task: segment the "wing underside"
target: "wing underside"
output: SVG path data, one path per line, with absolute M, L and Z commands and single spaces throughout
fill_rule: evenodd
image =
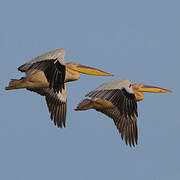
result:
M 135 146 L 135 142 L 137 145 L 138 132 L 137 128 L 136 117 L 138 116 L 137 109 L 137 103 L 134 94 L 127 92 L 125 88 L 121 88 L 123 89 L 96 89 L 92 91 L 86 95 L 92 98 L 99 98 L 104 99 L 112 103 L 115 107 L 116 108 L 110 109 L 95 109 L 105 114 L 114 120 L 114 122 L 117 128 L 121 134 L 122 140 L 125 136 L 125 142 L 131 146 Z
M 118 130 L 121 135 L 122 140 L 125 139 L 125 143 L 130 145 L 131 146 L 135 146 L 136 143 L 137 145 L 138 133 L 137 126 L 136 117 L 135 117 L 132 119 L 126 117 L 126 118 L 120 114 L 119 110 L 116 107 L 112 109 L 95 109 L 98 111 L 105 114 L 106 115 L 111 118 L 112 118 Z
M 28 89 L 29 90 L 37 93 L 43 96 L 45 96 L 46 101 L 50 114 L 51 120 L 53 120 L 55 125 L 62 128 L 64 126 L 65 128 L 66 124 L 66 119 L 67 103 L 66 86 L 64 87 L 66 88 L 61 91 L 63 92 L 54 92 L 54 90 L 49 88 L 44 88 Z

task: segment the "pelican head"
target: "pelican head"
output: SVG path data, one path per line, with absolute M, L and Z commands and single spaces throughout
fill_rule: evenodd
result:
M 135 95 L 137 101 L 140 101 L 144 99 L 144 93 L 142 92 L 160 93 L 162 93 L 173 92 L 170 90 L 158 87 L 147 85 L 145 85 L 141 83 L 135 83 L 137 84 L 132 84 L 132 88 Z

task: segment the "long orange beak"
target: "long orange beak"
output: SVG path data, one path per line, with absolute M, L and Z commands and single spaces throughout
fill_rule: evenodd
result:
M 136 90 L 143 92 L 159 93 L 162 93 L 173 92 L 170 90 L 158 87 L 147 85 L 142 85 L 141 87 Z
M 86 66 L 80 64 L 74 63 L 70 63 L 68 64 L 67 62 L 67 67 L 72 70 L 82 73 L 90 75 L 103 76 L 114 76 L 111 74 L 98 69 L 92 67 Z

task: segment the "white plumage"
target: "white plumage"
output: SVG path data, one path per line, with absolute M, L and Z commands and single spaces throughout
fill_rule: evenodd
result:
M 112 81 L 112 82 L 105 83 L 100 86 L 92 91 L 108 90 L 119 89 L 120 89 L 120 90 L 124 88 L 125 88 L 127 92 L 134 94 L 133 90 L 132 89 L 130 80 L 127 79 L 127 78 L 125 79 Z
M 59 49 L 53 50 L 51 51 L 41 55 L 35 58 L 34 58 L 28 62 L 19 67 L 18 70 L 22 71 L 23 72 L 27 71 L 33 64 L 39 62 L 48 60 L 47 61 L 53 60 L 51 59 L 56 59 L 63 65 L 65 65 L 65 49 L 61 48 L 63 49 Z

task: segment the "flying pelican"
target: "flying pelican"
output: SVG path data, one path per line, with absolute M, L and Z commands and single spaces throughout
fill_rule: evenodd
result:
M 105 114 L 111 118 L 112 118 L 118 130 L 121 135 L 122 141 L 125 136 L 125 139 L 126 145 L 135 146 L 135 142 L 137 145 L 138 136 L 138 132 L 136 118 L 138 116 L 137 109 L 137 102 L 143 100 L 144 96 L 143 92 L 162 93 L 172 92 L 169 90 L 153 86 L 145 85 L 140 83 L 132 84 L 131 83 L 128 79 L 121 79 L 123 80 L 118 80 L 111 82 L 102 84 L 102 85 L 89 93 L 86 96 L 90 97 L 92 99 L 85 99 L 79 104 L 75 110 L 77 111 L 81 111 L 90 109 L 94 109 Z
M 48 108 L 51 115 L 51 118 L 58 127 L 65 127 L 66 113 L 66 104 L 67 100 L 66 89 L 66 82 L 74 81 L 79 79 L 81 73 L 92 75 L 107 76 L 112 76 L 112 74 L 90 67 L 81 65 L 74 62 L 65 63 L 65 49 L 57 49 L 44 54 L 35 58 L 19 67 L 18 70 L 22 72 L 25 72 L 26 76 L 18 80 L 12 78 L 9 84 L 5 89 L 8 90 L 26 88 L 31 91 L 35 92 L 45 97 Z

